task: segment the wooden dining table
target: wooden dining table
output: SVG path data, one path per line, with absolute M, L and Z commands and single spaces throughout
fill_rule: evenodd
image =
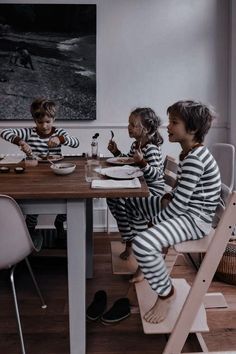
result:
M 90 183 L 85 181 L 85 157 L 65 157 L 63 161 L 76 163 L 76 168 L 73 173 L 66 175 L 55 175 L 50 166 L 49 162 L 42 162 L 33 167 L 28 166 L 23 173 L 19 174 L 14 171 L 14 166 L 10 166 L 10 172 L 6 173 L 0 173 L 0 194 L 8 195 L 16 199 L 25 214 L 67 214 L 67 246 L 68 268 L 69 321 L 70 341 L 70 354 L 86 354 L 86 322 L 85 318 L 86 306 L 85 300 L 86 288 L 86 270 L 87 276 L 92 277 L 92 235 L 93 231 L 92 220 L 92 203 L 94 198 L 144 197 L 149 195 L 147 186 L 142 176 L 140 179 L 141 183 L 141 188 L 131 189 L 92 189 Z M 101 163 L 106 166 L 105 158 Z

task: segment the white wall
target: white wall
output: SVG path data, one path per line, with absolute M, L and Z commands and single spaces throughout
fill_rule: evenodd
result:
M 78 152 L 88 151 L 89 143 L 94 132 L 99 131 L 100 135 L 100 149 L 102 153 L 106 153 L 106 147 L 110 134 L 110 128 L 114 130 L 119 143 L 124 149 L 128 149 L 130 143 L 127 133 L 127 122 L 130 111 L 137 106 L 151 106 L 162 118 L 165 124 L 167 120 L 166 108 L 177 100 L 191 98 L 201 100 L 214 106 L 219 113 L 219 118 L 209 136 L 208 141 L 227 141 L 228 99 L 229 94 L 228 71 L 229 19 L 229 2 L 224 0 L 105 0 L 87 1 L 69 1 L 79 3 L 97 3 L 97 120 L 92 122 L 80 122 L 76 123 L 64 122 L 58 123 L 80 138 L 81 144 Z M 12 152 L 13 147 L 0 140 L 0 153 Z M 176 146 L 172 146 L 166 141 L 163 150 L 176 154 Z M 26 123 L 12 122 L 6 124 L 14 126 L 26 125 Z M 0 122 L 0 128 L 5 126 L 6 122 Z M 34 1 L 21 1 L 28 4 Z
M 229 133 L 228 109 L 229 105 L 228 98 L 230 94 L 229 75 L 230 1 L 225 0 L 103 0 L 87 1 L 67 1 L 67 3 L 97 3 L 97 120 L 92 122 L 59 122 L 58 125 L 65 127 L 73 134 L 79 137 L 81 144 L 77 151 L 65 149 L 66 153 L 71 152 L 81 153 L 90 149 L 89 143 L 94 132 L 100 132 L 99 143 L 101 153 L 108 155 L 106 147 L 112 129 L 122 150 L 127 151 L 131 143 L 128 137 L 127 130 L 128 115 L 132 109 L 138 106 L 151 106 L 161 117 L 164 123 L 161 131 L 165 139 L 163 151 L 177 157 L 179 152 L 179 147 L 174 144 L 169 144 L 166 138 L 166 125 L 167 121 L 166 108 L 171 104 L 180 99 L 196 99 L 213 105 L 220 114 L 207 138 L 207 143 L 218 142 L 227 142 Z M 0 140 L 0 153 L 10 153 L 16 151 L 16 147 Z M 6 123 L 12 126 L 21 126 L 27 124 L 18 122 Z M 5 122 L 0 122 L 0 128 L 6 126 Z M 37 3 L 48 3 L 53 1 L 37 1 Z M 25 0 L 21 2 L 27 3 L 34 2 Z M 66 1 L 55 1 L 60 4 Z

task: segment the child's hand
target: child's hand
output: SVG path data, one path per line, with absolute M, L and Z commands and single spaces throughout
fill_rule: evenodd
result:
M 135 151 L 133 157 L 134 161 L 136 162 L 134 163 L 138 163 L 143 160 L 143 154 L 141 150 L 141 147 L 138 147 Z
M 110 140 L 108 144 L 108 147 L 107 147 L 109 151 L 113 154 L 115 154 L 118 150 L 117 144 L 112 140 Z
M 60 139 L 57 137 L 53 137 L 49 139 L 48 143 L 48 147 L 50 148 L 55 147 L 59 145 L 60 145 Z
M 32 150 L 30 146 L 23 140 L 20 140 L 19 142 L 19 146 L 22 151 L 27 155 L 31 155 L 32 154 Z

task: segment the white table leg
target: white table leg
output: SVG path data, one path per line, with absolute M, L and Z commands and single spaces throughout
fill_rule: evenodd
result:
M 86 243 L 86 200 L 75 200 L 71 199 L 67 201 L 67 240 L 68 246 L 67 250 L 68 254 L 68 274 L 69 306 L 69 317 L 70 339 L 70 354 L 86 354 L 86 335 L 85 330 L 86 326 L 85 317 L 85 295 L 86 291 L 85 284 L 85 277 L 86 271 L 85 267 L 86 249 L 85 245 Z

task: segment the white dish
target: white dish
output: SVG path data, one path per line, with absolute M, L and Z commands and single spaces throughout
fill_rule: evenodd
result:
M 58 154 L 59 155 L 50 155 L 47 157 L 46 153 L 45 156 L 46 157 L 42 157 L 40 156 L 44 156 L 43 154 L 38 156 L 38 160 L 39 162 L 48 163 L 49 161 L 49 160 L 53 162 L 56 162 L 62 160 L 64 157 L 63 156 Z
M 72 163 L 58 163 L 54 165 L 51 165 L 50 167 L 54 173 L 60 175 L 66 175 L 71 173 L 75 170 L 76 166 L 76 164 Z
M 130 166 L 121 166 L 123 167 L 118 166 L 117 167 L 113 167 L 107 168 L 102 169 L 102 174 L 115 179 L 132 179 L 136 177 L 139 177 L 143 175 L 143 172 L 138 168 L 137 168 Z
M 113 158 L 109 158 L 105 161 L 112 164 L 121 165 L 130 165 L 135 163 L 133 158 L 129 157 L 115 157 Z

